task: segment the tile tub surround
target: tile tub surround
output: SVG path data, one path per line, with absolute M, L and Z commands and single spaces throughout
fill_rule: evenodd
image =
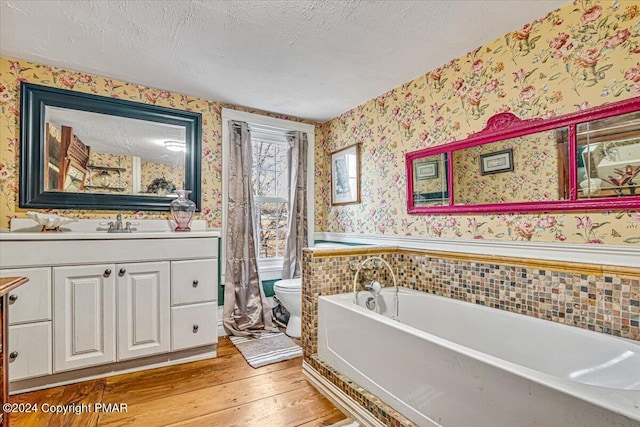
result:
M 373 255 L 380 256 L 391 264 L 400 286 L 587 329 L 640 341 L 640 268 L 547 261 L 517 258 L 470 255 L 458 253 L 408 249 L 393 247 L 355 248 L 335 250 L 303 250 L 303 299 L 302 338 L 305 362 L 386 425 L 411 425 L 411 423 L 347 378 L 325 365 L 317 356 L 318 296 L 352 292 L 354 272 L 349 268 L 350 261 L 361 261 Z M 384 284 L 391 284 L 382 268 L 379 277 Z M 364 272 L 363 277 L 371 278 L 371 272 Z

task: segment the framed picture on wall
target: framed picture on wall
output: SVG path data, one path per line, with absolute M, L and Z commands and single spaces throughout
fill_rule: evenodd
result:
M 481 174 L 485 175 L 506 172 L 514 170 L 513 157 L 513 149 L 509 149 L 498 151 L 491 153 L 480 155 L 480 160 Z
M 335 151 L 331 153 L 331 185 L 332 205 L 342 205 L 360 203 L 360 161 L 359 144 L 355 144 L 348 147 Z
M 438 177 L 438 159 L 433 161 L 414 162 L 414 175 L 416 180 L 420 180 L 433 179 Z

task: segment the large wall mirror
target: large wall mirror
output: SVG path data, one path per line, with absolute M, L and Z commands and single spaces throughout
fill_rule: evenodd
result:
M 501 113 L 489 119 L 486 128 L 464 140 L 412 152 L 406 155 L 408 213 L 528 212 L 535 211 L 632 209 L 640 208 L 640 97 L 600 107 L 550 119 L 520 120 L 511 113 Z
M 176 197 L 175 189 L 193 190 L 190 197 L 200 209 L 201 114 L 25 83 L 21 85 L 21 161 L 19 206 L 27 208 L 47 208 L 121 210 L 168 210 L 170 202 Z

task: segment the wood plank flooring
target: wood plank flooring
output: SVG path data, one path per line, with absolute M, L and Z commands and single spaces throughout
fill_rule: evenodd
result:
M 211 426 L 229 427 L 234 426 L 287 427 L 302 426 L 306 427 L 330 425 L 347 418 L 306 381 L 301 371 L 301 357 L 255 369 L 249 366 L 227 337 L 222 337 L 218 344 L 218 358 L 105 378 L 12 396 L 11 403 L 47 404 L 52 405 L 91 404 L 92 410 L 78 413 L 56 414 L 51 412 L 11 413 L 10 427 L 69 426 L 192 426 L 196 427 Z M 96 411 L 95 403 L 126 403 L 126 412 L 112 412 Z

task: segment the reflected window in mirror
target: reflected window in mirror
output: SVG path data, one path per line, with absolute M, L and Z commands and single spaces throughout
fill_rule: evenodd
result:
M 47 123 L 45 129 L 46 139 L 45 156 L 46 162 L 44 167 L 46 171 L 45 178 L 45 189 L 50 190 L 58 190 L 61 185 L 60 173 L 61 167 L 61 149 L 60 134 L 57 128 Z
M 568 158 L 568 128 L 564 127 L 475 146 L 453 152 L 454 204 L 461 205 L 489 204 L 564 200 L 568 198 L 569 181 Z
M 413 199 L 416 206 L 440 206 L 449 204 L 448 195 L 448 171 L 447 152 L 441 154 L 419 158 L 413 160 Z
M 578 199 L 584 199 L 611 197 L 624 197 L 640 195 L 640 111 L 626 114 L 587 122 L 578 124 L 576 128 L 577 138 L 577 165 Z

